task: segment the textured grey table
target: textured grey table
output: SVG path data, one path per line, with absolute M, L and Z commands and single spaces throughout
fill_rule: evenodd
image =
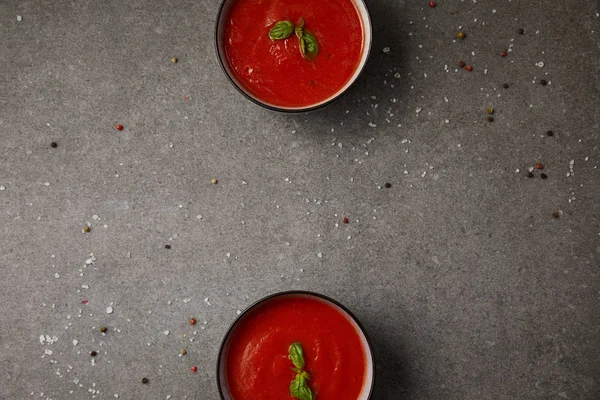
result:
M 4 0 L 0 2 L 0 370 L 0 399 L 103 399 L 218 399 L 214 368 L 219 341 L 238 311 L 270 292 L 303 288 L 333 296 L 351 308 L 364 323 L 374 343 L 378 376 L 374 399 L 600 399 L 599 171 L 599 18 L 593 1 L 440 1 L 435 9 L 423 1 L 370 1 L 376 35 L 372 55 L 364 75 L 348 95 L 327 109 L 307 115 L 283 115 L 263 110 L 241 97 L 221 73 L 213 51 L 213 30 L 217 1 L 128 1 Z M 470 73 L 455 66 L 461 59 L 474 68 Z M 494 123 L 487 122 L 486 107 L 495 108 Z M 528 179 L 527 171 L 539 162 L 544 166 Z M 462 42 L 454 38 L 460 29 L 468 35 Z M 88 352 L 98 351 L 94 366 Z

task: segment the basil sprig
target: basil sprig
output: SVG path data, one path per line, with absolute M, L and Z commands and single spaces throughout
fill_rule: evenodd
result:
M 297 373 L 294 379 L 290 384 L 290 392 L 293 397 L 300 400 L 314 400 L 314 395 L 307 382 L 310 378 L 310 375 L 303 369 L 305 364 L 303 349 L 300 343 L 296 342 L 289 346 L 289 356 L 295 367 L 291 369 Z
M 289 20 L 278 21 L 269 32 L 269 37 L 273 40 L 281 40 L 289 38 L 294 32 L 299 39 L 300 45 L 299 45 L 302 56 L 307 59 L 312 60 L 315 58 L 318 53 L 318 43 L 316 37 L 310 32 L 304 29 L 305 21 L 301 16 L 298 23 L 295 27 Z

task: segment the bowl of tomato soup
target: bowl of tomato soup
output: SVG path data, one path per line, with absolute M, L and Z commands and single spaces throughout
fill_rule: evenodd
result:
M 348 90 L 362 72 L 369 55 L 372 38 L 371 21 L 365 0 L 223 0 L 218 14 L 215 34 L 217 55 L 224 72 L 231 82 L 241 93 L 254 102 L 269 109 L 287 112 L 301 112 L 313 110 L 333 102 Z
M 226 400 L 366 400 L 370 399 L 374 384 L 374 362 L 372 349 L 365 331 L 349 310 L 335 300 L 313 292 L 292 291 L 273 294 L 258 301 L 241 313 L 228 330 L 221 345 L 217 366 L 217 382 L 221 399 Z

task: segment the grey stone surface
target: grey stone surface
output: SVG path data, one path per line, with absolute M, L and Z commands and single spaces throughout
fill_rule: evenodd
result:
M 326 109 L 306 115 L 284 115 L 261 109 L 240 96 L 221 73 L 212 46 L 217 1 L 64 1 L 4 0 L 0 1 L 0 217 L 0 399 L 107 399 L 118 393 L 122 399 L 218 399 L 214 366 L 219 342 L 237 312 L 264 295 L 287 289 L 307 289 L 333 296 L 353 310 L 367 328 L 375 347 L 378 379 L 374 399 L 600 399 L 599 226 L 599 20 L 594 1 L 441 1 L 433 10 L 425 1 L 369 1 L 376 33 L 367 70 L 347 96 Z M 549 179 L 527 178 L 528 168 L 542 162 Z M 461 59 L 475 68 L 471 73 L 455 68 Z M 39 335 L 57 336 L 56 344 L 40 343 Z M 495 108 L 494 123 L 487 122 L 486 107 Z M 464 41 L 454 40 L 459 28 L 468 34 Z M 93 349 L 99 353 L 93 366 L 88 353 Z M 188 325 L 190 316 L 199 319 L 196 328 Z M 98 333 L 100 325 L 108 326 L 106 337 Z M 92 252 L 96 260 L 85 266 Z

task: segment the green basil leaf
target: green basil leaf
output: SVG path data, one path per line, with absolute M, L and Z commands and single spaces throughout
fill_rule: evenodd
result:
M 291 382 L 290 387 L 290 392 L 293 397 L 300 400 L 313 400 L 314 396 L 311 390 L 308 386 L 304 377 L 302 374 L 298 374 L 295 379 Z
M 316 56 L 318 52 L 318 43 L 316 38 L 312 33 L 308 31 L 304 31 L 303 38 L 305 41 L 305 53 L 308 53 L 309 56 L 312 57 Z
M 299 393 L 301 389 L 300 388 L 305 385 L 305 381 L 304 378 L 302 378 L 300 374 L 297 374 L 295 378 L 290 384 L 290 392 L 295 398 L 297 393 Z
M 291 359 L 294 365 L 298 370 L 302 370 L 304 368 L 305 362 L 304 358 L 303 351 L 301 344 L 297 342 L 291 344 L 289 350 L 289 352 L 290 359 Z M 301 41 L 302 43 L 302 38 Z
M 294 25 L 289 21 L 285 20 L 277 22 L 269 32 L 269 37 L 274 40 L 279 40 L 288 38 L 294 31 Z

